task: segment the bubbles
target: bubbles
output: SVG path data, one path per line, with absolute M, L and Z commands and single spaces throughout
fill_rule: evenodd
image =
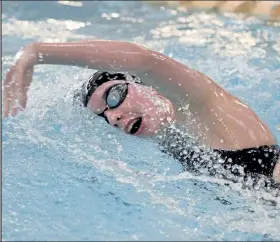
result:
M 103 119 L 94 117 L 88 110 L 73 104 L 71 87 L 79 88 L 80 84 L 88 75 L 78 68 L 47 66 L 38 66 L 28 95 L 29 99 L 27 109 L 17 117 L 3 120 L 3 210 L 3 235 L 8 240 L 43 238 L 89 240 L 117 239 L 160 240 L 185 240 L 261 240 L 279 238 L 279 197 L 274 189 L 269 192 L 263 190 L 263 182 L 256 183 L 255 190 L 243 188 L 242 183 L 235 183 L 225 179 L 220 175 L 211 178 L 201 170 L 201 175 L 182 170 L 182 165 L 175 159 L 159 151 L 155 142 L 126 135 L 106 124 Z M 163 13 L 159 14 L 138 2 L 124 3 L 120 2 L 94 3 L 87 2 L 82 5 L 82 18 L 89 19 L 93 26 L 78 18 L 76 22 L 63 21 L 63 11 L 57 16 L 53 11 L 55 21 L 35 20 L 36 21 L 19 20 L 5 13 L 3 40 L 6 47 L 3 47 L 5 60 L 11 60 L 10 55 L 30 37 L 37 41 L 66 41 L 78 39 L 95 39 L 101 35 L 107 38 L 132 40 L 137 39 L 146 46 L 157 49 L 191 67 L 206 73 L 227 89 L 248 102 L 254 108 L 276 129 L 279 125 L 278 102 L 278 54 L 270 51 L 270 47 L 262 39 L 269 40 L 275 50 L 275 41 L 279 39 L 279 31 L 263 25 L 241 23 L 236 16 L 219 16 L 214 14 L 177 12 L 173 18 L 174 9 L 168 19 Z M 182 149 L 178 151 L 178 155 L 188 155 L 187 146 L 194 146 L 189 140 L 181 141 L 174 138 L 169 141 L 172 149 L 179 145 Z M 42 11 L 33 7 L 38 3 L 33 2 L 28 8 L 22 8 L 19 14 L 23 14 L 30 8 L 39 14 L 49 11 L 47 7 Z M 177 127 L 171 126 L 170 134 L 184 135 Z M 201 155 L 203 161 L 211 162 L 210 155 L 206 154 Z M 180 111 L 188 113 L 188 106 L 185 102 Z M 92 11 L 86 12 L 94 6 L 98 14 L 92 16 Z M 111 20 L 110 25 L 102 23 L 102 19 Z M 194 156 L 198 158 L 199 148 L 196 146 Z M 262 106 L 262 99 L 269 101 L 266 106 Z M 257 95 L 263 91 L 271 96 Z M 248 180 L 247 186 L 253 185 L 253 181 Z M 220 169 L 218 163 L 214 169 Z M 86 70 L 90 75 L 93 70 Z M 31 223 L 36 218 L 37 224 Z M 80 34 L 73 32 L 78 29 Z

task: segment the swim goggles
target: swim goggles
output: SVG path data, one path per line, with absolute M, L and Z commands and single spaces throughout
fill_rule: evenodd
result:
M 116 108 L 119 106 L 120 106 L 127 96 L 128 90 L 128 83 L 123 83 L 125 84 L 117 84 L 113 86 L 106 92 L 105 97 L 106 107 L 102 113 L 98 114 L 97 115 L 104 118 L 107 123 L 109 123 L 109 122 L 105 114 L 105 113 L 107 110 Z
M 128 83 L 136 83 L 145 85 L 138 76 L 131 75 L 127 73 L 119 72 L 109 73 L 111 72 L 98 71 L 92 75 L 86 83 L 84 83 L 83 88 L 82 102 L 85 107 L 87 106 L 90 99 L 92 95 L 96 90 L 100 86 L 104 83 L 109 81 L 120 80 L 126 81 L 125 83 L 113 85 L 105 94 L 106 108 L 102 113 L 96 115 L 103 117 L 109 123 L 107 118 L 104 113 L 109 109 L 117 108 L 125 99 L 127 95 L 128 91 Z

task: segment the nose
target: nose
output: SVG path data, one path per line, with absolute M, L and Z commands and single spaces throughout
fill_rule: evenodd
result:
M 107 110 L 105 116 L 106 114 L 107 119 L 112 126 L 116 127 L 120 127 L 120 123 L 123 117 L 123 115 L 120 111 L 114 110 Z

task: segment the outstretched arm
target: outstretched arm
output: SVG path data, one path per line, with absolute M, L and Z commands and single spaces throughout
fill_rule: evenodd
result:
M 130 42 L 103 40 L 91 40 L 85 41 L 62 43 L 34 43 L 27 47 L 31 49 L 31 52 L 36 53 L 36 64 L 49 64 L 68 65 L 86 67 L 93 69 L 112 70 L 110 71 L 124 70 L 132 72 L 137 72 L 142 71 L 145 67 L 145 58 L 149 55 L 150 51 L 135 44 Z
M 53 64 L 72 65 L 101 70 L 116 71 L 125 71 L 137 74 L 141 78 L 149 79 L 150 84 L 154 86 L 163 86 L 170 88 L 176 93 L 182 93 L 183 97 L 187 92 L 190 100 L 196 100 L 196 102 L 208 101 L 215 92 L 224 92 L 220 87 L 206 76 L 198 71 L 192 70 L 183 64 L 156 51 L 150 50 L 131 42 L 99 40 L 87 40 L 78 42 L 66 43 L 35 43 L 32 45 L 37 56 L 37 64 Z
M 18 111 L 25 108 L 27 101 L 27 91 L 32 81 L 33 67 L 38 64 L 46 64 L 67 65 L 85 67 L 93 69 L 98 69 L 112 71 L 122 70 L 138 74 L 145 71 L 145 69 L 149 67 L 145 64 L 150 52 L 149 50 L 133 43 L 120 41 L 94 40 L 89 41 L 84 41 L 64 43 L 33 43 L 26 46 L 16 55 L 14 64 L 7 73 L 4 82 L 4 106 L 3 113 L 5 118 L 8 114 L 15 115 L 19 112 Z
M 209 85 L 209 78 L 200 73 L 190 69 L 184 65 L 158 52 L 147 49 L 139 45 L 130 42 L 120 41 L 98 40 L 84 40 L 84 41 L 61 43 L 33 43 L 26 46 L 17 54 L 15 63 L 8 72 L 4 81 L 4 118 L 10 114 L 14 115 L 21 109 L 25 108 L 27 100 L 27 91 L 32 81 L 33 67 L 38 64 L 46 64 L 67 65 L 85 67 L 98 70 L 119 71 L 126 71 L 136 74 L 141 78 L 145 78 L 150 80 L 153 86 L 160 86 L 164 84 L 166 88 L 171 90 L 176 93 L 188 94 L 190 100 L 196 100 L 197 104 L 206 98 L 208 99 L 215 92 L 209 87 L 217 88 L 217 85 L 213 82 Z

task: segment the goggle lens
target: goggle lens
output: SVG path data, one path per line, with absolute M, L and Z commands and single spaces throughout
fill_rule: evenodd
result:
M 115 108 L 119 106 L 125 99 L 127 95 L 128 88 L 128 84 L 117 84 L 109 89 L 107 93 L 106 100 L 106 105 L 110 108 Z

